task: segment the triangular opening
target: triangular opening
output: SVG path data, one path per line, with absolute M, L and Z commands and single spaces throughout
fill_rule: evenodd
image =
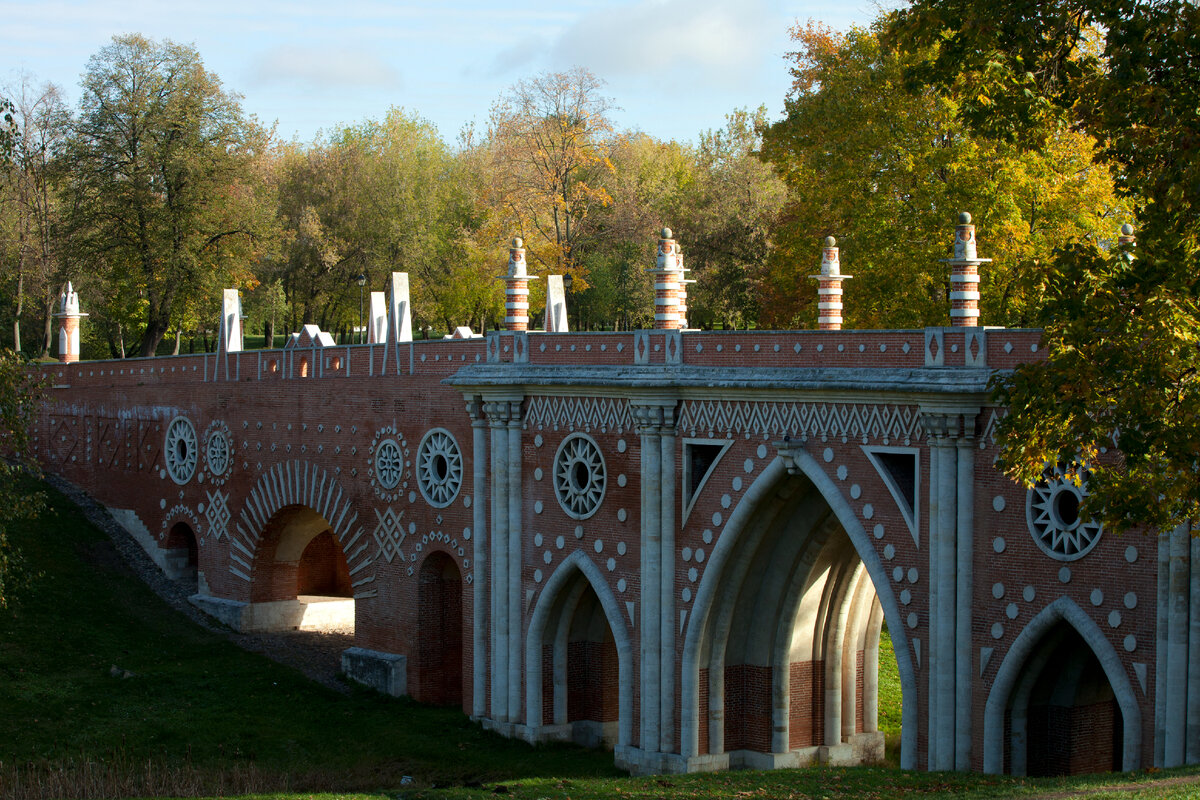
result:
M 732 444 L 730 440 L 714 440 L 684 439 L 683 444 L 683 497 L 685 510 L 681 524 L 686 521 L 698 496 L 723 455 Z
M 919 546 L 918 524 L 920 505 L 920 490 L 919 450 L 915 448 L 896 448 L 884 447 L 867 449 L 863 449 L 880 475 L 896 502 L 909 528 L 914 541 Z

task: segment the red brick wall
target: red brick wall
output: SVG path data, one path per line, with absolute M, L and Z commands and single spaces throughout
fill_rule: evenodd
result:
M 789 748 L 814 746 L 822 744 L 824 728 L 824 679 L 825 665 L 823 660 L 796 662 L 789 665 L 789 692 L 790 696 L 789 715 Z
M 463 584 L 457 567 L 451 558 L 443 553 L 433 553 L 423 562 L 419 575 L 418 601 L 419 629 L 417 645 L 417 690 L 412 694 L 418 701 L 435 704 L 461 706 L 463 702 L 463 634 L 462 601 Z
M 724 674 L 725 690 L 725 751 L 744 749 L 770 753 L 772 724 L 772 667 L 749 665 L 725 666 Z
M 1120 727 L 1117 701 L 1113 699 L 1088 705 L 1069 707 L 1055 705 L 1030 707 L 1028 717 L 1027 773 L 1032 776 L 1069 775 L 1109 771 L 1118 766 L 1116 740 Z
M 616 721 L 618 717 L 619 699 L 618 657 L 615 642 L 610 640 L 604 642 L 588 641 L 573 641 L 568 643 L 567 664 L 567 699 L 568 721 L 590 720 L 600 722 Z
M 339 543 L 334 539 L 332 532 L 326 531 L 314 537 L 304 550 L 297 568 L 297 594 L 348 597 L 352 596 L 348 564 Z

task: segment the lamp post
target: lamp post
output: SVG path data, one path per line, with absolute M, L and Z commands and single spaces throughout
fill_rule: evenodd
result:
M 569 316 L 573 306 L 572 295 L 572 289 L 574 280 L 573 276 L 570 272 L 566 272 L 563 276 L 563 285 L 566 296 L 567 306 L 567 318 L 569 321 Z
M 359 288 L 360 292 L 359 324 L 358 328 L 359 332 L 359 343 L 363 343 L 364 319 L 363 291 L 366 281 L 366 275 L 360 273 L 355 280 Z

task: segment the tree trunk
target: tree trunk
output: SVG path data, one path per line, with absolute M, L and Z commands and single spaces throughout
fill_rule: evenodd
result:
M 20 353 L 21 349 L 20 326 L 20 319 L 23 309 L 23 287 L 24 271 L 19 269 L 17 277 L 16 308 L 13 323 L 13 348 L 15 352 Z
M 43 333 L 43 340 L 40 358 L 49 358 L 53 342 L 53 323 L 54 295 L 50 292 L 46 298 L 46 302 L 44 308 Z

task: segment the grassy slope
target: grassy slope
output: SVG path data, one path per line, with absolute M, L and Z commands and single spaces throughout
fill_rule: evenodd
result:
M 349 784 L 371 775 L 365 786 L 386 785 L 410 774 L 421 783 L 497 779 L 520 775 L 615 775 L 610 756 L 566 747 L 536 749 L 483 732 L 458 712 L 424 707 L 361 690 L 347 697 L 311 683 L 296 672 L 241 649 L 169 609 L 124 568 L 106 537 L 87 524 L 71 504 L 52 492 L 51 514 L 34 524 L 13 530 L 14 538 L 40 576 L 0 620 L 0 731 L 20 734 L 0 736 L 0 764 L 59 763 L 66 759 L 217 767 L 248 762 L 267 772 L 347 774 Z M 113 678 L 113 666 L 134 676 Z
M 494 796 L 497 780 L 516 798 L 770 797 L 887 798 L 901 796 L 981 798 L 1021 796 L 1147 778 L 1110 776 L 1070 781 L 1021 781 L 966 775 L 930 775 L 883 769 L 811 769 L 768 773 L 742 772 L 640 779 L 617 778 L 609 754 L 564 747 L 535 748 L 487 734 L 457 712 L 423 707 L 360 690 L 346 697 L 307 681 L 298 673 L 240 649 L 167 608 L 123 567 L 105 536 L 89 526 L 65 499 L 51 492 L 52 514 L 13 533 L 40 577 L 0 619 L 0 732 L 0 797 L 54 795 L 195 794 L 280 788 L 330 790 L 396 790 L 405 775 L 415 780 L 405 791 L 415 797 L 458 798 Z M 1200 788 L 1188 785 L 1119 794 L 1124 798 L 1180 798 L 1200 796 Z M 881 666 L 881 726 L 890 726 L 884 707 L 897 697 L 889 658 Z M 112 677 L 112 665 L 134 676 Z M 441 790 L 429 789 L 432 784 L 459 786 Z M 487 782 L 487 787 L 463 788 L 473 782 Z

